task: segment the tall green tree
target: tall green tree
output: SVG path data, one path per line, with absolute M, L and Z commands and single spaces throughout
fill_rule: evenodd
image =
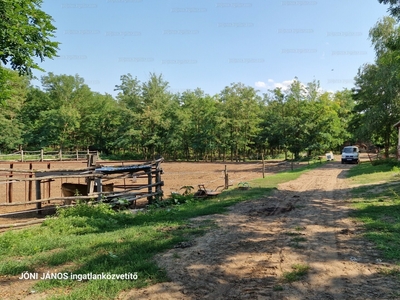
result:
M 257 95 L 257 91 L 253 87 L 246 86 L 241 83 L 232 83 L 231 85 L 226 87 L 221 91 L 220 96 L 221 110 L 223 123 L 225 124 L 226 130 L 229 135 L 229 139 L 227 142 L 230 148 L 231 160 L 235 159 L 238 160 L 240 155 L 246 158 L 247 151 L 251 148 L 254 143 L 254 139 L 259 131 L 259 124 L 261 121 L 259 114 L 260 110 L 261 97 Z
M 142 84 L 143 111 L 140 117 L 141 135 L 141 143 L 144 148 L 145 157 L 154 157 L 163 153 L 165 149 L 164 145 L 168 140 L 171 128 L 171 121 L 166 117 L 165 113 L 169 111 L 173 100 L 173 95 L 169 91 L 169 83 L 163 78 L 162 74 L 158 75 L 152 72 L 148 81 Z
M 195 91 L 184 91 L 180 97 L 181 109 L 184 113 L 183 120 L 185 125 L 182 129 L 183 139 L 183 145 L 185 148 L 186 157 L 189 158 L 189 153 L 191 149 L 197 160 L 202 159 L 213 159 L 214 151 L 217 151 L 218 141 L 217 102 L 215 98 L 207 94 L 198 87 Z
M 141 153 L 143 149 L 140 145 L 141 141 L 141 134 L 140 117 L 143 111 L 144 106 L 141 93 L 142 93 L 142 87 L 140 82 L 135 76 L 135 79 L 130 73 L 120 76 L 121 84 L 115 86 L 115 91 L 119 91 L 116 98 L 119 106 L 119 111 L 118 116 L 121 121 L 118 127 L 118 134 L 115 138 L 114 144 L 116 148 L 123 149 L 128 149 L 137 153 Z
M 287 135 L 286 116 L 285 95 L 281 88 L 276 88 L 268 93 L 264 93 L 264 105 L 261 116 L 262 120 L 261 125 L 261 130 L 258 136 L 257 141 L 258 149 L 259 147 L 261 153 L 266 154 L 265 151 L 267 147 L 269 150 L 269 154 L 273 156 L 282 149 L 286 155 L 285 160 L 287 157 L 287 143 L 286 139 Z
M 28 88 L 29 80 L 23 76 L 18 76 L 17 72 L 0 67 L 1 71 L 7 74 L 4 78 L 8 78 L 8 94 L 1 107 L 0 122 L 0 151 L 9 151 L 18 149 L 18 146 L 23 144 L 23 139 L 24 125 L 21 121 L 20 117 L 20 113 L 23 108 Z
M 385 149 L 385 155 L 388 156 L 390 147 L 393 142 L 392 138 L 394 131 L 392 126 L 397 122 L 400 114 L 400 101 L 399 96 L 400 86 L 398 78 L 399 74 L 399 67 L 395 64 L 390 65 L 374 64 L 369 65 L 364 65 L 357 74 L 354 92 L 354 98 L 356 103 L 355 110 L 359 116 L 352 122 L 358 122 L 359 128 L 357 132 L 360 135 L 379 144 L 382 142 Z
M 385 150 L 385 155 L 388 156 L 390 147 L 393 143 L 394 130 L 392 126 L 397 122 L 400 114 L 400 60 L 399 51 L 392 47 L 400 37 L 399 28 L 396 24 L 393 18 L 385 17 L 374 26 L 370 31 L 370 37 L 376 52 L 376 62 L 373 64 L 366 64 L 360 68 L 355 79 L 356 83 L 354 90 L 354 98 L 356 102 L 356 107 L 357 117 L 354 118 L 353 123 L 358 125 L 359 127 L 356 133 L 361 136 L 368 137 L 377 143 L 383 143 Z
M 53 147 L 71 149 L 85 149 L 92 145 L 98 145 L 99 133 L 100 119 L 109 117 L 109 111 L 106 109 L 117 103 L 110 96 L 104 95 L 100 95 L 91 91 L 89 87 L 84 83 L 84 79 L 77 75 L 73 76 L 67 75 L 57 75 L 50 73 L 42 78 L 42 84 L 44 91 L 33 88 L 29 92 L 26 103 L 21 115 L 23 119 L 30 124 L 31 134 L 26 134 L 28 145 L 44 147 Z
M 4 0 L 0 2 L 0 59 L 4 65 L 10 65 L 12 69 L 17 70 L 20 74 L 31 75 L 33 69 L 41 69 L 34 59 L 36 57 L 42 61 L 46 58 L 55 58 L 59 43 L 52 40 L 55 36 L 56 29 L 52 23 L 53 21 L 52 17 L 41 10 L 42 0 Z

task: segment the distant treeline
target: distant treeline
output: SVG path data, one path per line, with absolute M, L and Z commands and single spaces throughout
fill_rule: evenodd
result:
M 351 91 L 345 90 L 333 93 L 321 91 L 318 81 L 303 84 L 296 79 L 287 90 L 277 88 L 261 95 L 252 87 L 239 83 L 233 83 L 215 95 L 208 95 L 199 88 L 181 93 L 170 93 L 168 82 L 160 75 L 150 74 L 148 81 L 142 83 L 130 74 L 121 76 L 121 83 L 114 88 L 119 92 L 115 98 L 108 94 L 101 94 L 90 90 L 81 77 L 49 73 L 41 79 L 43 89 L 30 85 L 27 79 L 3 68 L 3 71 L 11 72 L 12 82 L 10 86 L 8 99 L 1 105 L 0 126 L 0 151 L 5 152 L 15 151 L 22 144 L 24 149 L 87 149 L 98 150 L 105 154 L 128 154 L 133 157 L 148 159 L 159 155 L 169 159 L 234 159 L 291 152 L 297 157 L 304 151 L 316 154 L 337 148 L 351 138 L 348 128 L 354 106 Z

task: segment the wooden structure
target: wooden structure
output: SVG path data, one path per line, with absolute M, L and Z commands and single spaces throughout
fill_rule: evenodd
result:
M 0 207 L 9 207 L 14 206 L 25 207 L 29 204 L 35 204 L 37 213 L 50 208 L 42 207 L 42 204 L 47 204 L 55 202 L 61 206 L 67 206 L 77 201 L 100 201 L 112 203 L 118 203 L 122 198 L 134 207 L 138 199 L 147 199 L 149 204 L 155 199 L 161 199 L 163 194 L 162 187 L 164 185 L 161 179 L 162 170 L 161 166 L 162 158 L 155 161 L 126 166 L 88 166 L 87 168 L 76 170 L 31 170 L 19 170 L 13 169 L 13 164 L 10 164 L 10 169 L 0 169 L 0 187 L 5 185 L 7 197 L 4 202 L 0 200 Z M 23 199 L 12 196 L 16 184 L 20 188 L 25 187 L 25 194 L 29 195 Z M 56 185 L 60 188 L 59 192 L 63 191 L 61 196 L 53 196 L 55 189 L 50 187 Z M 0 215 L 1 216 L 30 212 L 33 211 L 20 210 L 14 212 Z M 89 158 L 89 162 L 95 162 L 95 160 Z M 86 181 L 81 185 L 80 180 Z M 51 209 L 55 209 L 53 205 Z

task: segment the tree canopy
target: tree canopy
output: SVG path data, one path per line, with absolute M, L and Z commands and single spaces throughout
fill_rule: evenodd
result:
M 52 24 L 53 18 L 40 9 L 43 0 L 4 0 L 0 2 L 0 59 L 5 66 L 10 65 L 12 69 L 16 70 L 21 74 L 28 75 L 32 75 L 32 69 L 41 69 L 34 59 L 36 57 L 43 61 L 45 57 L 52 58 L 55 56 L 59 43 L 52 40 L 56 29 Z
M 339 147 L 347 137 L 346 130 L 350 108 L 345 90 L 336 94 L 321 91 L 318 81 L 305 84 L 296 79 L 288 90 L 276 89 L 262 96 L 252 87 L 239 83 L 233 83 L 223 88 L 218 94 L 209 95 L 199 88 L 181 93 L 172 93 L 169 89 L 169 84 L 162 75 L 150 73 L 148 80 L 141 82 L 130 74 L 122 75 L 119 83 L 115 87 L 118 93 L 115 99 L 109 94 L 102 95 L 91 90 L 80 75 L 58 75 L 49 73 L 41 78 L 42 89 L 29 86 L 27 77 L 19 77 L 16 71 L 7 70 L 13 78 L 12 98 L 6 101 L 7 112 L 0 119 L 0 123 L 3 129 L 0 133 L 0 151 L 11 151 L 21 145 L 26 149 L 81 149 L 94 148 L 107 154 L 114 153 L 130 153 L 134 157 L 147 159 L 160 155 L 170 159 L 181 158 L 199 160 L 212 160 L 219 159 L 241 160 L 264 155 L 274 155 L 281 151 L 292 151 L 298 158 L 301 152 L 319 153 Z
M 400 1 L 398 0 L 378 0 L 379 2 L 379 3 L 387 5 L 388 3 L 389 5 L 388 12 L 394 17 L 398 19 L 400 19 Z
M 397 123 L 400 115 L 400 63 L 398 51 L 393 45 L 396 45 L 400 39 L 400 30 L 395 21 L 392 17 L 385 17 L 377 23 L 370 31 L 370 37 L 376 52 L 376 58 L 375 63 L 370 64 L 366 64 L 359 68 L 358 74 L 355 78 L 354 99 L 356 104 L 354 117 L 352 121 L 352 126 L 356 135 L 361 139 L 368 140 L 384 146 L 385 150 L 385 155 L 389 156 L 389 148 L 393 144 L 395 131 L 393 129 L 393 124 Z

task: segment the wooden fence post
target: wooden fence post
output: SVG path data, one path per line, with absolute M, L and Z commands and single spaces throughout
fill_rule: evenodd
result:
M 97 179 L 96 177 L 97 192 L 99 193 L 97 201 L 98 199 L 99 203 L 102 199 L 102 195 L 103 197 L 102 192 L 103 192 L 102 187 L 102 179 L 103 178 L 99 177 Z
M 29 181 L 28 186 L 28 201 L 32 201 L 32 181 Z M 33 169 L 33 165 L 31 162 L 29 165 L 29 169 L 31 170 Z M 28 177 L 31 178 L 33 178 L 33 173 L 31 172 Z
M 160 163 L 159 161 L 156 166 L 156 182 L 158 185 L 156 187 L 157 199 L 162 199 L 163 193 L 162 195 L 161 180 L 161 175 L 162 169 L 159 167 Z
M 152 186 L 151 188 L 152 180 L 152 175 L 151 168 L 149 169 L 147 175 L 148 173 L 148 193 L 151 194 L 152 192 Z M 149 204 L 151 204 L 153 200 L 153 197 L 152 196 L 148 196 L 147 199 Z
M 40 151 L 40 161 L 43 162 L 44 158 L 44 152 L 42 148 Z
M 8 184 L 8 203 L 12 203 L 13 193 L 13 184 L 14 183 L 10 182 Z M 13 176 L 13 172 L 11 170 L 9 177 L 11 180 Z M 13 163 L 10 164 L 10 169 L 13 169 Z
M 291 171 L 293 171 L 293 167 L 294 157 L 292 152 L 291 168 Z
M 79 158 L 79 152 L 80 151 L 76 150 L 76 159 L 78 162 Z
M 89 177 L 87 179 L 87 195 L 89 196 L 93 194 L 94 190 L 94 184 L 95 182 L 93 178 Z
M 59 160 L 62 161 L 62 149 L 60 149 L 59 152 Z
M 48 180 L 48 198 L 50 198 L 51 194 L 51 180 Z M 48 163 L 47 165 L 47 169 L 50 170 L 51 166 L 51 163 Z M 50 203 L 50 201 L 47 202 Z
M 41 180 L 37 180 L 35 181 L 36 185 L 36 200 L 40 200 L 41 198 Z M 41 210 L 42 206 L 41 207 L 41 202 L 37 202 L 36 206 L 37 210 L 37 214 L 41 214 Z
M 224 189 L 228 189 L 229 185 L 229 177 L 227 169 L 227 165 L 225 165 L 224 174 Z
M 262 153 L 262 175 L 264 179 L 265 177 L 265 166 L 264 153 Z
M 24 162 L 24 152 L 21 148 L 21 162 Z

